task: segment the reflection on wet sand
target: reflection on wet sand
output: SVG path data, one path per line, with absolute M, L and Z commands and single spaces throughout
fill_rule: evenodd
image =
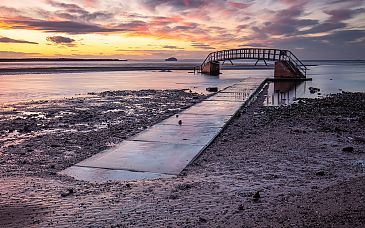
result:
M 301 95 L 306 93 L 306 82 L 304 81 L 286 81 L 284 82 L 274 82 L 270 83 L 270 84 L 267 97 L 265 103 L 265 105 L 270 106 L 274 106 L 287 105 L 293 102 L 296 98 L 301 96 Z

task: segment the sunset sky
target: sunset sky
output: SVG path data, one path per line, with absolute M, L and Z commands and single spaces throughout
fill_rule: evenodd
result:
M 174 56 L 180 59 L 203 58 L 211 51 L 244 47 L 265 47 L 289 49 L 303 59 L 365 59 L 365 0 L 241 0 L 137 0 L 0 0 L 0 58 L 41 57 L 123 58 L 132 59 L 158 59 Z

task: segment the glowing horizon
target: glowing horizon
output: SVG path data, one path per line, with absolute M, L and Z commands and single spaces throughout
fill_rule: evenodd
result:
M 26 0 L 13 0 L 0 2 L 0 58 L 46 57 L 103 58 L 138 59 L 160 59 L 173 56 L 182 59 L 203 58 L 207 53 L 217 50 L 244 47 L 271 47 L 291 50 L 302 58 L 313 59 L 365 59 L 365 0 L 349 0 L 345 1 L 331 0 L 324 1 L 304 0 L 291 1 L 287 0 L 242 1 L 224 0 L 175 0 L 169 1 L 161 0 L 111 1 L 91 0 Z

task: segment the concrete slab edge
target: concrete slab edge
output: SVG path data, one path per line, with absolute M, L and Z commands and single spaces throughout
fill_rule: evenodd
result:
M 226 128 L 232 121 L 236 116 L 238 112 L 242 110 L 242 108 L 249 106 L 256 98 L 260 92 L 264 89 L 265 85 L 269 82 L 268 79 L 265 79 L 255 90 L 249 97 L 237 110 L 231 117 L 224 125 L 218 133 L 201 149 L 187 165 L 180 173 L 184 171 L 186 167 L 193 163 L 205 150 L 206 148 L 210 146 L 210 145 Z

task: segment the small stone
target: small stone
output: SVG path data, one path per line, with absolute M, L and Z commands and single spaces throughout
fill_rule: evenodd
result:
M 61 147 L 61 145 L 55 144 L 51 144 L 51 147 L 56 148 L 57 147 Z
M 128 182 L 126 185 L 127 188 L 130 188 L 131 186 L 130 182 L 129 184 Z
M 61 197 L 66 197 L 74 193 L 74 189 L 72 188 L 68 188 L 67 191 L 61 192 Z
M 344 152 L 350 152 L 350 153 L 354 151 L 354 148 L 351 146 L 347 147 L 345 147 L 341 150 Z
M 199 222 L 206 223 L 207 221 L 205 218 L 199 217 Z
M 169 198 L 172 199 L 177 199 L 179 197 L 175 194 L 172 194 L 172 196 L 171 194 Z
M 61 192 L 61 197 L 65 197 L 69 195 L 71 195 L 67 192 Z
M 241 210 L 245 210 L 244 209 L 243 205 L 239 205 L 238 210 L 243 211 Z
M 176 117 L 177 118 L 180 116 L 177 114 Z
M 259 191 L 257 191 L 253 196 L 254 201 L 258 201 L 261 197 Z
M 182 183 L 184 184 L 178 184 L 176 188 L 179 190 L 187 190 L 191 189 L 192 186 L 191 185 L 187 183 Z
M 23 132 L 28 133 L 32 131 L 29 126 L 24 126 L 23 131 Z
M 355 135 L 354 140 L 360 142 L 365 143 L 365 138 L 364 137 L 356 136 Z
M 324 176 L 325 174 L 325 172 L 323 171 L 320 171 L 316 172 L 316 175 L 319 176 Z
M 182 120 L 179 120 L 178 123 L 180 125 L 182 125 Z
M 218 92 L 218 87 L 208 87 L 207 86 L 206 91 L 211 92 Z

